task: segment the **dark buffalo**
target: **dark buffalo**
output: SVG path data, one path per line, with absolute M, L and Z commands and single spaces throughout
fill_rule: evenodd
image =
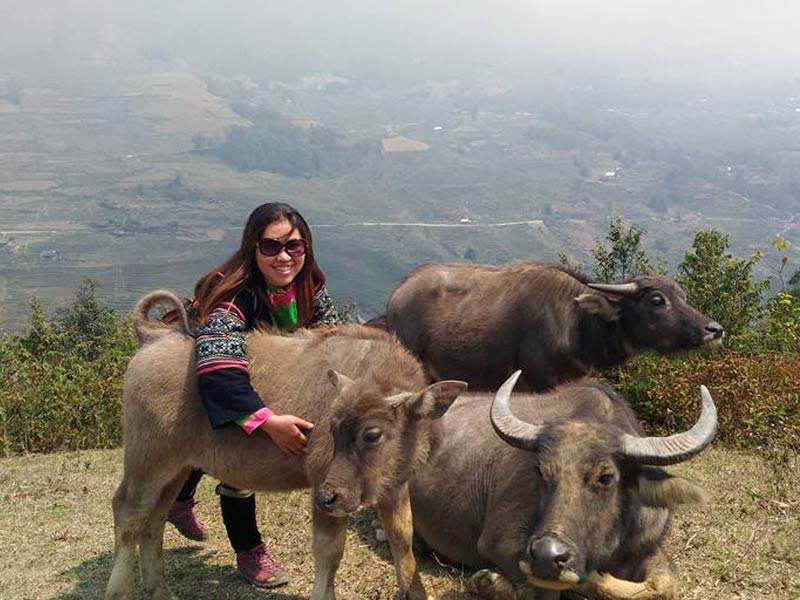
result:
M 702 387 L 702 414 L 691 430 L 665 438 L 643 437 L 642 429 L 627 403 L 608 389 L 590 381 L 573 384 L 544 395 L 510 395 L 518 374 L 513 374 L 493 398 L 487 394 L 465 394 L 443 418 L 443 443 L 430 464 L 410 481 L 415 531 L 439 556 L 480 570 L 469 580 L 470 592 L 492 600 L 558 599 L 561 593 L 620 599 L 671 600 L 676 594 L 676 577 L 661 546 L 671 511 L 679 504 L 702 501 L 704 494 L 696 485 L 653 466 L 683 462 L 703 450 L 716 432 L 716 410 L 708 391 Z
M 656 276 L 642 276 L 623 284 L 595 283 L 559 265 L 530 264 L 496 267 L 459 264 L 428 264 L 410 273 L 393 291 L 387 304 L 385 326 L 422 360 L 432 379 L 455 378 L 467 381 L 473 389 L 496 389 L 514 370 L 523 369 L 522 387 L 541 392 L 560 383 L 584 377 L 593 367 L 602 368 L 618 365 L 637 352 L 646 349 L 668 352 L 692 349 L 722 341 L 723 327 L 687 304 L 684 292 L 673 280 Z M 381 325 L 381 316 L 373 324 Z
M 300 415 L 316 424 L 303 456 L 285 456 L 266 434 L 247 435 L 236 426 L 212 430 L 199 397 L 194 367 L 194 341 L 188 334 L 188 321 L 182 303 L 169 292 L 155 292 L 141 299 L 134 312 L 136 329 L 142 345 L 128 366 L 123 393 L 124 433 L 124 477 L 114 497 L 115 547 L 114 565 L 106 593 L 106 600 L 133 600 L 133 565 L 138 545 L 144 593 L 152 600 L 172 600 L 163 569 L 162 538 L 167 511 L 190 469 L 198 468 L 238 487 L 262 491 L 281 491 L 311 487 L 314 491 L 314 584 L 311 600 L 334 600 L 334 577 L 344 550 L 347 516 L 363 505 L 375 505 L 389 536 L 401 597 L 415 600 L 428 600 L 411 551 L 412 526 L 407 482 L 413 471 L 423 466 L 437 441 L 437 421 L 467 384 L 460 382 L 427 383 L 420 363 L 390 335 L 370 328 L 350 327 L 331 335 L 303 334 L 281 337 L 257 330 L 247 336 L 252 385 L 278 412 Z M 152 324 L 147 319 L 148 309 L 157 301 L 168 301 L 178 308 L 182 331 Z

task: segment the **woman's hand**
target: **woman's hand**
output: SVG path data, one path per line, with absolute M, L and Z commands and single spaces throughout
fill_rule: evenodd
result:
M 299 455 L 305 452 L 307 442 L 307 438 L 314 426 L 313 424 L 293 415 L 280 415 L 274 414 L 260 426 L 265 431 L 279 448 L 283 453 L 291 455 Z

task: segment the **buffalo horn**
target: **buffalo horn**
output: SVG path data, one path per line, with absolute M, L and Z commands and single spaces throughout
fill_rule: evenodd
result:
M 638 284 L 634 282 L 619 284 L 601 283 L 587 283 L 586 285 L 591 288 L 598 291 L 609 293 L 621 296 L 634 296 L 638 294 L 639 290 Z
M 512 446 L 527 450 L 535 450 L 537 438 L 541 428 L 521 420 L 512 413 L 509 404 L 512 391 L 522 371 L 517 369 L 503 384 L 497 391 L 491 406 L 490 420 L 499 437 Z
M 717 411 L 711 395 L 705 386 L 701 386 L 701 397 L 702 405 L 700 417 L 692 428 L 685 432 L 666 437 L 638 437 L 625 434 L 622 438 L 622 453 L 642 464 L 655 465 L 667 465 L 679 463 L 688 460 L 703 450 L 712 441 L 717 429 Z
M 416 394 L 412 392 L 401 392 L 385 399 L 385 401 L 389 406 L 390 408 L 395 409 L 409 402 L 411 398 L 415 396 Z

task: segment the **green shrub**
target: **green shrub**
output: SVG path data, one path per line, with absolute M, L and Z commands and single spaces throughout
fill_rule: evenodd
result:
M 42 452 L 118 446 L 121 442 L 121 388 L 125 368 L 137 345 L 130 321 L 118 317 L 114 311 L 98 304 L 94 296 L 95 284 L 87 281 L 81 287 L 71 305 L 59 310 L 51 320 L 46 317 L 38 301 L 33 300 L 26 332 L 18 336 L 7 334 L 0 337 L 0 378 L 3 382 L 0 392 L 0 451 L 4 455 L 21 452 Z
M 786 291 L 781 291 L 774 297 L 769 299 L 766 304 L 766 317 L 757 329 L 763 341 L 762 345 L 764 350 L 784 354 L 800 353 L 800 297 Z
M 20 335 L 0 333 L 0 454 L 116 447 L 121 443 L 121 391 L 126 365 L 138 346 L 129 317 L 119 317 L 114 311 L 97 303 L 92 282 L 84 282 L 72 302 L 48 318 L 37 301 L 33 300 L 26 330 Z M 719 443 L 740 448 L 761 448 L 776 452 L 800 452 L 800 353 L 796 352 L 800 324 L 800 299 L 780 294 L 768 304 L 765 319 L 746 335 L 736 339 L 736 349 L 712 354 L 692 354 L 676 358 L 644 355 L 604 375 L 623 394 L 652 433 L 667 434 L 690 427 L 698 416 L 699 386 L 704 383 L 711 391 L 719 411 Z M 340 315 L 347 321 L 352 316 L 353 306 L 343 304 Z
M 674 358 L 649 355 L 641 356 L 609 375 L 613 385 L 622 393 L 651 432 L 665 434 L 687 429 L 696 421 L 699 409 L 699 388 L 701 384 L 708 387 L 717 405 L 719 416 L 718 440 L 726 445 L 744 448 L 762 448 L 800 451 L 800 354 L 772 354 L 748 355 L 735 352 L 721 352 L 716 354 L 696 355 Z

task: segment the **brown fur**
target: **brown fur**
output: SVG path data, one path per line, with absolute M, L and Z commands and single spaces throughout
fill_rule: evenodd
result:
M 275 336 L 258 330 L 247 336 L 252 385 L 277 414 L 296 414 L 316 424 L 303 457 L 284 456 L 263 431 L 247 435 L 235 425 L 212 430 L 200 401 L 194 370 L 194 341 L 183 331 L 155 326 L 146 321 L 147 304 L 167 296 L 148 295 L 136 309 L 136 325 L 144 344 L 129 363 L 124 386 L 124 476 L 114 499 L 115 531 L 115 564 L 105 598 L 110 599 L 133 598 L 131 562 L 137 543 L 140 547 L 143 583 L 149 597 L 158 600 L 172 598 L 164 580 L 160 551 L 165 515 L 189 469 L 198 468 L 237 487 L 266 491 L 276 491 L 312 487 L 333 493 L 336 501 L 323 508 L 315 506 L 315 555 L 317 562 L 314 600 L 333 599 L 333 578 L 343 542 L 344 516 L 366 504 L 375 504 L 387 515 L 405 515 L 403 490 L 414 469 L 426 461 L 437 430 L 434 421 L 466 386 L 458 381 L 428 385 L 420 364 L 389 334 L 352 327 L 332 335 Z M 397 542 L 398 579 L 402 593 L 417 600 L 426 596 L 402 543 Z M 378 445 L 368 448 L 361 436 L 369 429 L 383 432 Z M 399 516 L 386 526 L 403 529 L 405 517 Z
M 464 394 L 442 420 L 442 445 L 429 464 L 413 476 L 410 485 L 415 531 L 438 556 L 479 569 L 469 587 L 490 600 L 522 598 L 560 598 L 555 589 L 533 591 L 530 576 L 520 569 L 520 560 L 542 580 L 552 582 L 558 575 L 535 566 L 528 549 L 540 537 L 556 538 L 570 548 L 574 562 L 568 564 L 578 586 L 592 586 L 590 574 L 597 570 L 623 580 L 641 582 L 635 589 L 656 589 L 660 595 L 642 597 L 670 600 L 676 596 L 675 574 L 661 547 L 670 514 L 678 505 L 701 501 L 704 493 L 696 485 L 655 467 L 637 465 L 621 456 L 620 436 L 624 433 L 637 436 L 644 434 L 632 410 L 622 398 L 603 386 L 584 381 L 543 394 L 514 394 L 511 399 L 512 411 L 523 421 L 545 425 L 538 437 L 535 452 L 517 449 L 505 443 L 495 433 L 488 418 L 492 395 L 476 393 Z M 613 589 L 613 582 L 608 578 L 594 588 Z
M 133 310 L 134 326 L 141 346 L 157 339 L 168 332 L 178 330 L 187 335 L 193 334 L 186 308 L 183 302 L 174 294 L 165 290 L 159 290 L 147 294 L 138 301 Z M 177 326 L 161 321 L 150 321 L 148 314 L 159 303 L 171 304 L 177 315 Z
M 468 381 L 473 389 L 495 390 L 514 370 L 523 369 L 522 386 L 535 391 L 543 391 L 561 383 L 583 377 L 593 368 L 617 365 L 636 352 L 649 347 L 664 352 L 695 348 L 712 340 L 707 326 L 717 325 L 686 303 L 684 294 L 674 281 L 660 277 L 639 277 L 634 280 L 642 292 L 636 297 L 624 297 L 596 291 L 589 287 L 587 278 L 558 265 L 523 263 L 504 267 L 458 264 L 428 264 L 408 274 L 391 294 L 387 304 L 386 327 L 419 357 L 433 379 L 455 377 Z M 651 301 L 656 294 L 666 298 L 663 309 L 654 307 Z

